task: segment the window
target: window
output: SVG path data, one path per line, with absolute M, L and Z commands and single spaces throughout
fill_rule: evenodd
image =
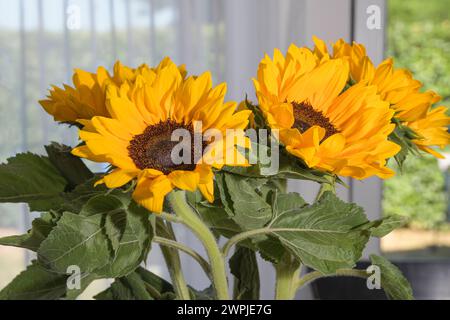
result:
M 312 34 L 331 41 L 341 38 L 364 43 L 376 64 L 382 60 L 384 47 L 384 0 L 151 0 L 65 0 L 56 2 L 52 0 L 24 0 L 14 1 L 0 0 L 0 65 L 0 162 L 20 151 L 44 152 L 43 145 L 53 140 L 74 146 L 77 142 L 76 129 L 68 133 L 50 120 L 37 103 L 46 93 L 49 84 L 69 83 L 73 67 L 94 71 L 100 64 L 110 68 L 117 58 L 130 65 L 143 63 L 154 64 L 168 54 L 178 63 L 185 63 L 191 73 L 198 73 L 211 69 L 216 82 L 228 81 L 228 99 L 242 100 L 247 92 L 251 99 L 253 90 L 251 79 L 264 52 L 270 53 L 275 46 L 285 51 L 291 42 L 312 45 Z M 372 220 L 381 214 L 381 182 L 374 178 L 363 183 L 347 180 L 348 187 L 339 189 L 340 197 L 363 204 Z M 30 215 L 23 205 L 0 204 L 0 236 L 23 233 L 29 227 Z M 32 257 L 15 248 L 0 247 L 0 288 L 9 282 Z M 273 286 L 271 266 L 264 266 L 262 270 L 267 273 L 262 284 L 263 298 L 271 296 Z M 381 29 L 367 27 L 368 6 L 376 6 L 380 15 Z M 198 288 L 206 286 L 206 279 L 198 278 L 188 270 L 196 268 L 187 257 L 183 262 L 186 273 L 192 275 L 191 283 Z M 312 198 L 317 190 L 308 183 L 296 183 L 289 186 Z M 155 248 L 149 261 L 151 268 L 164 275 L 166 271 L 158 269 L 159 253 Z M 183 241 L 194 242 L 194 236 L 185 233 Z M 368 251 L 378 251 L 378 243 L 374 241 Z

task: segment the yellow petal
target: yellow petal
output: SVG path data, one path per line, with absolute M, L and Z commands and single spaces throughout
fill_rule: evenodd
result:
M 93 153 L 92 152 L 86 145 L 82 145 L 82 146 L 77 147 L 72 150 L 71 153 L 76 156 L 83 158 L 86 158 L 92 161 L 99 162 L 107 162 L 107 158 L 102 155 L 97 155 Z
M 214 176 L 211 166 L 207 165 L 199 164 L 201 165 L 197 165 L 195 171 L 199 173 L 199 184 L 203 184 L 208 183 L 212 178 L 213 180 Z
M 324 41 L 313 35 L 313 37 L 312 38 L 315 45 L 314 52 L 319 58 L 320 59 L 321 59 L 328 56 L 328 52 L 327 47 Z
M 210 179 L 207 183 L 201 184 L 199 184 L 198 188 L 203 195 L 210 203 L 214 202 L 214 184 L 213 179 Z
M 115 188 L 123 186 L 137 176 L 137 171 L 119 169 L 115 169 L 110 173 L 104 176 L 103 179 L 104 182 L 108 188 Z
M 172 184 L 166 176 L 160 176 L 153 179 L 143 177 L 139 179 L 135 189 L 132 196 L 135 201 L 146 208 L 150 211 L 155 213 L 159 213 L 162 211 L 164 199 L 166 194 L 172 190 Z
M 178 188 L 183 190 L 194 191 L 196 190 L 198 185 L 200 176 L 198 172 L 192 171 L 185 171 L 177 170 L 172 172 L 168 175 L 168 179 L 172 182 L 172 184 Z
M 275 128 L 290 128 L 293 126 L 295 119 L 294 120 L 293 108 L 292 104 L 288 103 L 283 103 L 281 104 L 272 106 L 271 111 L 268 115 L 269 116 L 271 125 Z

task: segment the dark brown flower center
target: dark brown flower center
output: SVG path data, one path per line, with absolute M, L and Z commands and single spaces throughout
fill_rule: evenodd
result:
M 323 115 L 320 111 L 316 111 L 310 104 L 306 103 L 300 103 L 292 102 L 293 107 L 294 119 L 295 119 L 293 127 L 298 129 L 302 133 L 306 131 L 313 126 L 319 126 L 327 130 L 323 139 L 324 140 L 330 136 L 340 132 L 330 121 L 328 118 Z
M 194 139 L 194 131 L 192 125 L 186 125 L 177 123 L 171 120 L 168 120 L 151 126 L 147 127 L 143 133 L 133 137 L 128 148 L 129 155 L 132 159 L 137 167 L 142 170 L 148 168 L 155 169 L 167 174 L 175 170 L 182 170 L 191 171 L 195 169 L 196 163 L 201 156 L 206 145 L 203 141 L 200 148 L 195 148 Z M 184 133 L 190 134 L 190 139 L 180 138 L 180 141 L 172 141 L 172 133 L 178 129 L 184 129 Z M 177 146 L 176 153 L 176 157 L 175 161 L 171 151 Z M 188 150 L 191 151 L 189 155 L 182 154 Z M 179 159 L 184 159 L 180 164 Z

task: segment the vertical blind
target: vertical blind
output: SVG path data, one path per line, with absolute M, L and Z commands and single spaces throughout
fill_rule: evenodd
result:
M 275 46 L 285 51 L 291 42 L 310 45 L 313 34 L 331 41 L 341 38 L 365 43 L 376 62 L 381 59 L 383 52 L 383 31 L 369 33 L 365 28 L 365 7 L 374 3 L 384 7 L 384 0 L 365 1 L 339 0 L 135 0 L 0 0 L 0 162 L 15 153 L 27 151 L 43 153 L 43 146 L 51 141 L 57 141 L 74 146 L 77 141 L 76 129 L 55 124 L 36 102 L 45 96 L 50 84 L 70 83 L 73 67 L 93 71 L 100 65 L 111 69 L 117 58 L 127 65 L 136 66 L 142 63 L 155 64 L 165 56 L 171 56 L 178 64 L 185 63 L 190 74 L 211 70 L 216 84 L 225 80 L 228 84 L 228 99 L 239 101 L 247 94 L 254 99 L 251 77 L 255 75 L 258 63 L 266 51 L 270 55 Z M 366 182 L 364 187 L 341 189 L 339 194 L 344 198 L 362 203 L 374 216 L 379 215 L 380 185 L 378 180 Z M 21 233 L 29 227 L 30 216 L 26 207 L 21 205 L 0 204 L 0 228 L 14 227 Z M 207 285 L 207 279 L 195 276 L 197 267 L 185 256 L 183 262 L 187 274 L 192 275 L 191 284 L 200 288 Z M 291 189 L 303 192 L 312 197 L 317 187 L 309 184 L 295 182 L 290 185 Z M 157 250 L 150 257 L 149 266 L 165 275 L 165 270 L 158 270 L 158 262 L 161 258 Z M 262 284 L 262 289 L 270 298 L 272 282 L 267 281 Z M 194 237 L 183 230 L 182 241 L 195 242 Z M 264 265 L 262 270 L 270 276 L 271 271 L 269 265 Z

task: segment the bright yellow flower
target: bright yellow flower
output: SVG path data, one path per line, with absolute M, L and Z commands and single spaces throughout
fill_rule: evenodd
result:
M 437 146 L 443 149 L 446 145 L 450 144 L 450 136 L 448 132 L 448 127 L 450 124 L 450 117 L 446 113 L 448 108 L 441 106 L 431 110 L 424 118 L 414 121 L 408 123 L 408 127 L 414 130 L 421 138 L 414 140 L 414 143 L 422 150 L 429 153 L 438 158 L 445 158 L 445 157 L 431 148 L 429 146 Z
M 440 97 L 432 91 L 422 92 L 418 92 L 422 85 L 419 81 L 414 79 L 409 71 L 405 69 L 394 69 L 393 61 L 390 57 L 384 61 L 376 68 L 370 59 L 367 55 L 365 47 L 361 44 L 355 43 L 351 45 L 340 39 L 333 46 L 333 54 L 330 56 L 326 45 L 323 40 L 313 37 L 315 44 L 314 52 L 317 58 L 322 61 L 326 61 L 332 58 L 343 58 L 349 61 L 351 80 L 356 83 L 363 82 L 369 85 L 376 85 L 377 89 L 383 100 L 388 101 L 396 112 L 395 116 L 402 121 L 413 121 L 423 118 L 432 104 L 439 101 Z
M 390 122 L 394 112 L 389 108 L 389 104 L 381 99 L 375 86 L 355 85 L 344 91 L 349 75 L 349 63 L 344 59 L 330 59 L 321 62 L 308 48 L 301 48 L 291 45 L 285 57 L 277 48 L 272 59 L 266 55 L 259 65 L 257 78 L 254 83 L 260 107 L 263 112 L 270 127 L 279 130 L 281 144 L 285 145 L 287 151 L 301 159 L 311 168 L 316 168 L 340 175 L 362 179 L 374 175 L 384 178 L 391 177 L 395 173 L 386 167 L 386 159 L 396 154 L 401 149 L 398 145 L 388 140 L 388 136 L 396 126 Z
M 147 80 L 152 70 L 148 66 L 144 64 L 135 69 L 122 65 L 118 60 L 114 66 L 112 75 L 103 67 L 99 67 L 96 73 L 92 73 L 76 68 L 72 78 L 74 87 L 66 85 L 62 88 L 53 85 L 46 100 L 39 101 L 46 112 L 53 116 L 55 121 L 74 123 L 84 119 L 90 119 L 94 116 L 109 116 L 108 110 L 105 103 L 106 90 L 106 86 L 111 85 L 120 86 L 125 83 L 133 83 L 138 75 Z M 156 69 L 164 67 L 170 60 L 165 58 Z M 179 67 L 181 73 L 185 76 L 184 65 Z
M 412 77 L 412 73 L 405 69 L 395 69 L 393 60 L 389 58 L 385 60 L 377 67 L 374 66 L 367 54 L 364 46 L 353 42 L 352 46 L 341 39 L 333 45 L 333 53 L 330 57 L 326 44 L 321 40 L 314 36 L 315 47 L 314 51 L 316 58 L 320 61 L 326 61 L 333 58 L 343 58 L 349 60 L 351 80 L 357 83 L 361 82 L 370 85 L 375 85 L 382 99 L 389 102 L 391 107 L 395 110 L 395 117 L 416 132 L 423 139 L 417 139 L 413 141 L 419 148 L 438 157 L 439 154 L 431 149 L 430 146 L 440 146 L 441 148 L 450 143 L 450 136 L 444 126 L 448 125 L 448 117 L 445 116 L 446 111 L 446 107 L 440 107 L 438 112 L 430 111 L 431 106 L 440 100 L 440 96 L 431 90 L 421 93 L 422 83 Z M 446 120 L 447 124 L 442 125 Z
M 351 79 L 355 82 L 367 82 L 372 79 L 375 73 L 375 69 L 373 64 L 367 55 L 365 47 L 361 44 L 355 43 L 351 45 L 342 39 L 333 44 L 333 55 L 329 54 L 327 47 L 324 41 L 314 36 L 312 37 L 315 44 L 314 53 L 316 57 L 319 61 L 326 61 L 333 58 L 340 58 L 347 59 L 349 63 Z
M 115 85 L 107 86 L 106 104 L 109 117 L 96 116 L 89 120 L 83 121 L 84 127 L 80 132 L 80 138 L 85 141 L 85 145 L 76 148 L 71 152 L 75 155 L 99 162 L 110 162 L 114 169 L 97 183 L 105 183 L 108 188 L 117 188 L 135 179 L 137 183 L 133 195 L 134 200 L 153 212 L 161 212 L 165 195 L 175 188 L 192 191 L 198 188 L 209 201 L 213 201 L 213 174 L 212 167 L 220 168 L 223 164 L 233 165 L 237 163 L 244 164 L 246 159 L 236 150 L 236 145 L 247 146 L 248 141 L 227 143 L 226 129 L 243 129 L 247 126 L 250 111 L 235 112 L 236 106 L 234 102 L 223 102 L 227 85 L 221 84 L 213 88 L 210 73 L 207 72 L 199 76 L 186 78 L 173 62 L 167 61 L 164 66 L 149 71 L 147 80 L 141 75 L 137 75 L 133 84 L 125 83 L 119 88 Z M 171 154 L 173 149 L 178 142 L 171 141 L 172 133 L 177 129 L 184 129 L 192 140 L 188 146 L 194 152 L 195 133 L 200 133 L 199 123 L 201 123 L 201 133 L 207 133 L 209 129 L 214 129 L 223 135 L 212 135 L 213 139 L 203 143 L 205 150 L 196 161 L 193 156 L 189 155 L 191 163 L 174 163 Z M 237 160 L 224 158 L 224 152 L 231 151 Z M 240 130 L 236 136 L 243 137 L 244 131 Z

